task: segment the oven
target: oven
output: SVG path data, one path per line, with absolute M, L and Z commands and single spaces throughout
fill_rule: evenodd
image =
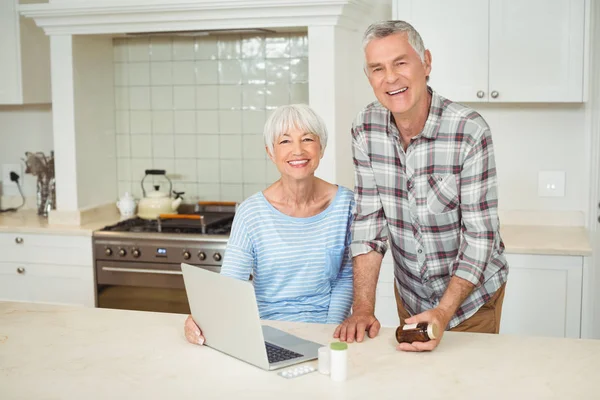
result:
M 214 219 L 212 225 L 195 226 L 181 219 L 170 221 L 143 220 L 136 217 L 93 233 L 93 241 L 96 299 L 96 307 L 119 309 L 189 314 L 190 311 L 184 285 L 180 264 L 185 263 L 214 272 L 220 272 L 229 232 L 234 213 Z M 212 216 L 204 214 L 209 221 Z

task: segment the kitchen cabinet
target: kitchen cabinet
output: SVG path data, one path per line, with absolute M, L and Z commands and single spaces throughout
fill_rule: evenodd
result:
M 500 333 L 509 334 L 579 338 L 581 333 L 582 286 L 583 266 L 583 256 L 506 254 L 510 269 L 503 306 Z M 393 289 L 393 266 L 390 252 L 384 258 L 378 284 L 376 299 L 376 315 L 382 325 L 388 327 L 397 326 L 399 322 L 397 314 Z
M 21 17 L 18 11 L 18 0 L 0 0 L 0 105 L 38 104 L 51 102 L 50 63 L 50 51 L 49 40 L 41 28 L 37 27 L 33 19 Z M 23 1 L 20 3 L 27 3 L 33 1 Z
M 443 96 L 455 101 L 470 102 L 583 102 L 585 14 L 585 0 L 450 0 L 394 0 L 393 13 L 395 19 L 405 20 L 413 25 L 422 36 L 425 46 L 432 52 L 432 69 L 430 77 L 430 85 Z
M 0 233 L 0 296 L 0 300 L 34 302 L 78 305 L 95 307 L 92 245 L 90 236 L 75 236 L 21 233 Z

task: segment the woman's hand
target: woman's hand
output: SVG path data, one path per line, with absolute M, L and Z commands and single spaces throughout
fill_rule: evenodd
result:
M 186 339 L 192 344 L 196 344 L 203 345 L 206 339 L 202 335 L 202 333 L 198 325 L 196 324 L 191 315 L 189 315 L 186 320 L 184 326 L 184 331 Z

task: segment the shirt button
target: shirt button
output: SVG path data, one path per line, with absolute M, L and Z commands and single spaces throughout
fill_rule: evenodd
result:
M 422 249 L 418 249 L 418 254 L 422 254 L 423 250 L 422 252 Z

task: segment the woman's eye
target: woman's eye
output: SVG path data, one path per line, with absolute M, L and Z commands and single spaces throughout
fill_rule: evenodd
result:
M 305 138 L 302 140 L 307 141 L 311 141 L 311 142 L 315 140 L 312 138 Z
M 281 141 L 280 140 L 279 144 L 284 144 L 289 143 L 289 140 L 286 139 Z

